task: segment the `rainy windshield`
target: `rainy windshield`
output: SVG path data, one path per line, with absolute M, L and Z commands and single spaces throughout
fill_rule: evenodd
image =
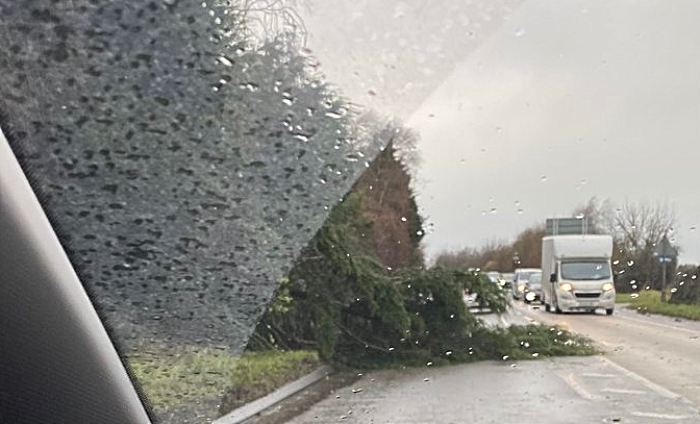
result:
M 700 331 L 699 130 L 700 102 L 700 2 L 515 1 L 179 0 L 128 1 L 94 0 L 0 0 L 0 127 L 84 288 L 117 352 L 132 388 L 156 423 L 228 423 L 255 408 L 245 424 L 333 422 L 541 422 L 700 422 L 700 367 L 693 366 Z M 534 287 L 559 272 L 559 282 L 528 292 L 525 283 Z M 304 401 L 290 395 L 289 384 L 302 390 Z M 516 284 L 492 284 L 499 276 Z
M 565 280 L 604 280 L 611 279 L 610 268 L 607 262 L 562 262 L 560 267 L 561 271 L 561 278 Z

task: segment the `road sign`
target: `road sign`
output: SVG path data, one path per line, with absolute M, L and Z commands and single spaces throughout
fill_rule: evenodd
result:
M 654 256 L 658 257 L 660 262 L 671 262 L 673 258 L 677 257 L 677 252 L 675 248 L 671 244 L 665 235 L 657 245 L 654 252 Z M 660 258 L 672 258 L 669 261 L 663 260 Z

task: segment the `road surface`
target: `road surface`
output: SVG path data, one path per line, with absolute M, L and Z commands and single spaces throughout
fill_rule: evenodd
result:
M 509 323 L 526 323 L 534 320 L 546 324 L 556 324 L 577 333 L 589 336 L 604 349 L 609 360 L 670 390 L 681 395 L 700 406 L 700 323 L 696 322 L 655 315 L 642 315 L 618 305 L 614 316 L 607 317 L 599 312 L 595 315 L 581 314 L 567 314 L 559 315 L 547 313 L 539 304 L 527 305 L 517 302 L 502 319 Z
M 545 313 L 543 308 L 516 303 L 510 312 L 502 316 L 482 315 L 483 319 L 493 325 L 522 324 L 530 322 L 559 325 L 591 337 L 606 351 L 606 355 L 590 357 L 558 358 L 536 361 L 510 362 L 485 362 L 438 368 L 431 367 L 370 373 L 363 376 L 351 386 L 340 390 L 289 422 L 293 424 L 328 423 L 392 423 L 396 424 L 433 423 L 678 423 L 700 423 L 700 366 L 694 365 L 694 359 L 700 350 L 700 324 L 655 316 L 648 317 L 618 308 L 614 316 L 577 314 L 557 315 Z

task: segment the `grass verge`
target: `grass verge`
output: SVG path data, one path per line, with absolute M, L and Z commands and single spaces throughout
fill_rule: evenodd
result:
M 157 414 L 178 408 L 193 402 L 222 399 L 220 413 L 225 414 L 238 407 L 272 392 L 276 389 L 309 373 L 321 365 L 316 352 L 302 351 L 247 353 L 239 357 L 234 357 L 225 350 L 208 348 L 201 349 L 191 348 L 178 348 L 176 351 L 172 349 L 154 349 L 129 356 L 128 361 L 133 374 L 140 384 Z
M 657 314 L 700 321 L 700 305 L 690 304 L 682 304 L 662 302 L 660 291 L 649 290 L 640 292 L 637 297 L 631 296 L 627 308 L 638 311 L 640 313 L 646 313 Z

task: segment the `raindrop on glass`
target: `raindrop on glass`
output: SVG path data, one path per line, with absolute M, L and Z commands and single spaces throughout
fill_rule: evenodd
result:
M 233 65 L 233 61 L 228 58 L 225 56 L 219 56 L 217 59 L 219 62 L 228 67 L 234 66 Z

